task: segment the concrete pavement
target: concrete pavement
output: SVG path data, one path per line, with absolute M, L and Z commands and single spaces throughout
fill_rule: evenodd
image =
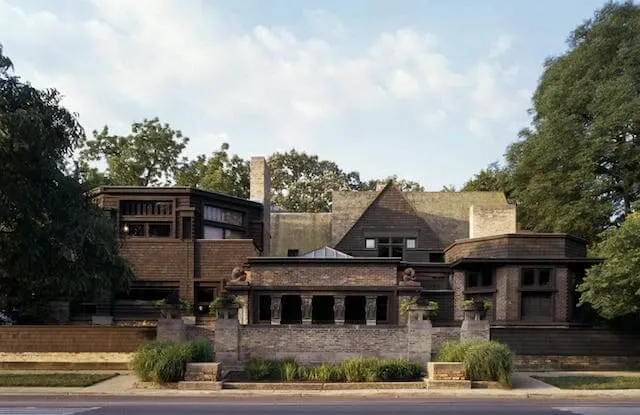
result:
M 145 397 L 193 397 L 202 396 L 226 398 L 293 398 L 300 397 L 333 398 L 383 397 L 396 398 L 428 398 L 455 397 L 459 399 L 597 399 L 619 399 L 640 401 L 640 390 L 563 390 L 532 378 L 533 373 L 518 372 L 513 375 L 513 390 L 495 389 L 388 389 L 322 390 L 238 390 L 228 389 L 216 391 L 180 390 L 163 388 L 141 389 L 136 387 L 137 379 L 132 373 L 126 372 L 101 383 L 87 387 L 12 387 L 0 388 L 0 396 L 122 396 Z M 540 376 L 554 375 L 555 372 L 544 373 L 538 372 L 534 374 Z M 602 375 L 610 372 L 596 372 Z M 577 372 L 561 372 L 566 373 L 577 374 Z M 621 372 L 615 372 L 617 376 Z

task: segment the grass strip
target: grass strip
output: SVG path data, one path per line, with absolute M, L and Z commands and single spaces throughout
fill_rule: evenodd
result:
M 4 373 L 0 375 L 0 387 L 85 387 L 90 386 L 117 376 L 117 373 L 106 374 L 86 373 Z
M 640 389 L 640 376 L 533 376 L 536 379 L 562 389 L 597 390 L 630 389 Z

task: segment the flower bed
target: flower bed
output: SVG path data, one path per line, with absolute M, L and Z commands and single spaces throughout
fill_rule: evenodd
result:
M 370 357 L 360 357 L 346 360 L 338 364 L 330 363 L 324 363 L 317 366 L 302 366 L 292 359 L 277 360 L 253 359 L 249 360 L 244 369 L 249 380 L 256 381 L 297 382 L 315 382 L 319 383 L 336 382 L 351 382 L 411 381 L 421 379 L 423 375 L 424 369 L 422 365 L 403 359 L 381 359 Z

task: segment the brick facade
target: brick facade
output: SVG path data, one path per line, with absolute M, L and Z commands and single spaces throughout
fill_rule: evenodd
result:
M 371 286 L 397 286 L 397 265 L 388 263 L 378 264 L 355 263 L 351 264 L 347 261 L 332 263 L 316 263 L 304 262 L 296 263 L 292 261 L 280 264 L 251 263 L 251 284 L 257 286 L 289 286 L 293 287 L 316 286 L 358 286 L 362 287 Z
M 155 339 L 156 328 L 110 327 L 102 327 L 79 325 L 71 325 L 69 326 L 10 326 L 0 327 L 0 352 L 16 353 L 27 352 L 66 352 L 70 353 L 85 352 L 132 352 L 147 341 Z

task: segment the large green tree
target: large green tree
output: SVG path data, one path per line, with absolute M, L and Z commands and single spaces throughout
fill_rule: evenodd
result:
M 604 232 L 600 241 L 594 246 L 593 253 L 599 257 L 606 258 L 606 262 L 594 266 L 589 269 L 584 280 L 578 287 L 578 291 L 582 293 L 580 303 L 588 303 L 605 318 L 612 318 L 631 314 L 640 315 L 640 213 L 635 212 L 627 216 L 620 226 L 611 228 Z
M 504 167 L 500 166 L 498 162 L 493 162 L 483 169 L 472 178 L 467 181 L 462 187 L 461 191 L 498 191 L 503 192 L 508 195 L 511 191 L 510 184 L 510 179 L 508 170 Z
M 339 168 L 337 164 L 331 161 L 319 159 L 317 155 L 312 155 L 294 150 L 284 153 L 274 153 L 269 157 L 268 162 L 272 177 L 272 200 L 275 205 L 284 210 L 299 212 L 318 212 L 329 211 L 331 206 L 331 190 L 358 190 L 362 185 L 358 172 L 345 172 Z
M 131 127 L 131 134 L 126 136 L 112 135 L 106 125 L 100 132 L 93 131 L 93 139 L 87 141 L 80 154 L 80 166 L 86 176 L 87 181 L 95 183 L 103 181 L 107 184 L 142 186 L 152 186 L 170 183 L 181 162 L 181 154 L 190 139 L 183 136 L 181 131 L 172 129 L 168 124 L 162 124 L 158 118 L 153 118 L 133 123 Z M 91 162 L 106 161 L 107 169 L 103 173 L 95 168 L 91 168 Z
M 509 147 L 507 155 L 513 188 L 512 198 L 520 205 L 520 221 L 526 228 L 536 231 L 556 231 L 572 233 L 592 241 L 599 232 L 623 220 L 640 194 L 640 81 L 640 6 L 627 2 L 607 4 L 595 13 L 594 17 L 574 30 L 568 40 L 568 52 L 546 61 L 543 75 L 533 97 L 532 126 L 520 133 L 521 140 Z
M 375 190 L 378 184 L 385 184 L 391 181 L 393 181 L 400 190 L 404 192 L 409 192 L 413 191 L 418 192 L 424 192 L 425 190 L 421 184 L 417 182 L 405 179 L 401 179 L 396 176 L 397 175 L 393 175 L 383 179 L 376 179 L 365 182 L 360 186 L 359 185 L 359 190 Z
M 223 143 L 220 149 L 207 158 L 207 155 L 199 155 L 196 158 L 185 163 L 177 169 L 175 177 L 177 185 L 198 187 L 207 190 L 219 192 L 242 198 L 249 198 L 249 162 L 236 155 L 231 156 L 228 154 L 229 144 Z
M 60 105 L 61 96 L 56 90 L 38 90 L 13 75 L 9 59 L 3 55 L 0 47 L 0 163 L 1 167 L 0 182 L 0 307 L 18 308 L 23 311 L 56 298 L 87 298 L 125 288 L 132 274 L 120 253 L 115 229 L 109 218 L 88 199 L 77 177 L 66 173 L 66 163 L 74 148 L 83 142 L 84 133 L 75 116 Z

